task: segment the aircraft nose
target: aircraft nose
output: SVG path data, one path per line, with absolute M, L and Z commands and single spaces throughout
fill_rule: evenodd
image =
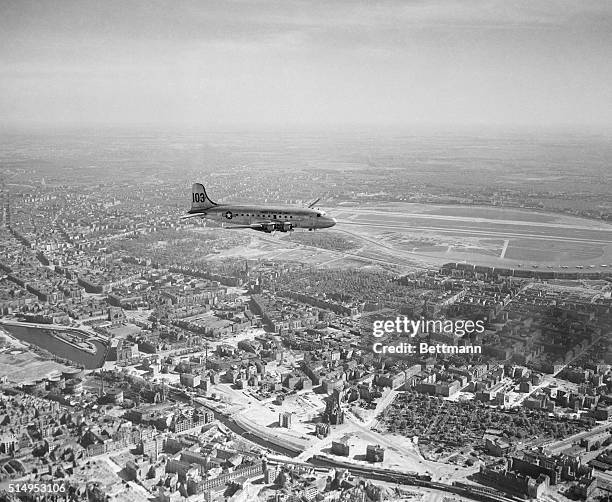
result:
M 335 218 L 328 218 L 329 220 L 329 226 L 332 227 L 336 225 L 337 221 Z

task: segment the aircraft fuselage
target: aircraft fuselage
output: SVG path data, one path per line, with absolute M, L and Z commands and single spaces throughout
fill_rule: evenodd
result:
M 273 206 L 268 207 L 249 205 L 230 205 L 220 204 L 202 212 L 202 217 L 229 226 L 256 225 L 265 221 L 263 231 L 289 231 L 296 228 L 300 228 L 312 230 L 316 229 L 329 228 L 335 225 L 335 220 L 325 215 L 323 211 L 290 207 Z

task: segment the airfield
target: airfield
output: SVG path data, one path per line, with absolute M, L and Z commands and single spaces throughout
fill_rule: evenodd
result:
M 495 266 L 567 266 L 571 268 L 580 267 L 612 267 L 612 226 L 603 222 L 534 211 L 488 207 L 443 206 L 408 204 L 398 204 L 382 208 L 353 208 L 336 211 L 339 226 L 345 231 L 364 237 L 373 237 L 382 245 L 417 256 L 446 261 L 467 261 L 471 263 Z
M 458 262 L 507 268 L 612 271 L 612 225 L 600 221 L 538 211 L 511 208 L 403 203 L 391 203 L 378 205 L 340 206 L 327 211 L 339 221 L 334 228 L 304 234 L 297 231 L 289 235 L 273 235 L 259 234 L 246 246 L 222 253 L 246 257 L 294 261 L 321 266 L 348 267 L 380 266 L 399 270 Z M 313 234 L 320 235 L 324 233 L 339 240 L 339 245 L 322 245 Z

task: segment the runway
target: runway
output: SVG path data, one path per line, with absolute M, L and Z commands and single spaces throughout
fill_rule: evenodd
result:
M 450 206 L 407 203 L 378 208 L 373 206 L 338 209 L 333 215 L 339 221 L 336 229 L 361 237 L 365 242 L 398 256 L 430 259 L 437 262 L 442 259 L 449 261 L 466 261 L 471 263 L 498 266 L 551 266 L 574 268 L 588 267 L 603 271 L 608 267 L 612 267 L 612 225 L 603 221 L 583 219 L 563 214 L 555 214 L 533 211 L 492 207 Z
M 581 238 L 569 236 L 557 236 L 548 234 L 545 232 L 537 233 L 533 232 L 529 233 L 508 232 L 492 230 L 481 230 L 477 227 L 466 227 L 454 228 L 431 226 L 415 226 L 406 221 L 406 224 L 397 224 L 381 223 L 378 221 L 360 221 L 340 220 L 339 218 L 338 223 L 343 225 L 354 226 L 376 227 L 377 229 L 386 230 L 429 231 L 451 234 L 463 234 L 490 237 L 497 237 L 505 239 L 512 238 L 521 238 L 541 240 L 555 240 L 563 242 L 595 243 L 597 244 L 612 245 L 612 230 L 610 233 L 610 238 L 605 240 L 599 239 Z

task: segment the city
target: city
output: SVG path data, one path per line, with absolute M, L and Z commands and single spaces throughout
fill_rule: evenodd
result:
M 612 3 L 595 0 L 1 0 L 0 9 L 0 499 L 5 502 L 612 502 L 612 57 Z
M 36 167 L 25 183 L 17 168 L 3 177 L 0 279 L 2 409 L 1 490 L 14 500 L 34 497 L 27 484 L 44 483 L 57 499 L 128 500 L 402 500 L 409 496 L 432 500 L 603 499 L 612 487 L 612 339 L 612 266 L 546 266 L 537 259 L 516 267 L 509 256 L 504 267 L 445 261 L 390 246 L 400 234 L 386 235 L 387 255 L 384 260 L 360 251 L 371 249 L 369 230 L 294 232 L 286 238 L 224 229 L 206 222 L 181 222 L 179 216 L 187 201 L 190 172 L 179 181 L 152 169 L 144 182 L 137 166 L 118 184 L 99 171 L 70 182 L 70 166 Z M 380 353 L 374 344 L 396 345 L 406 342 L 459 349 L 450 352 Z M 346 210 L 360 195 L 328 192 L 325 204 L 334 213 Z M 393 319 L 436 321 L 408 336 Z M 295 205 L 302 200 L 268 182 L 271 201 L 282 192 Z M 262 171 L 243 171 L 242 184 L 256 183 Z M 230 177 L 219 191 L 231 194 L 236 185 Z M 607 240 L 611 232 L 604 226 L 592 229 Z M 479 211 L 482 201 L 461 205 Z M 533 209 L 524 208 L 523 225 Z M 461 331 L 470 324 L 483 329 Z

